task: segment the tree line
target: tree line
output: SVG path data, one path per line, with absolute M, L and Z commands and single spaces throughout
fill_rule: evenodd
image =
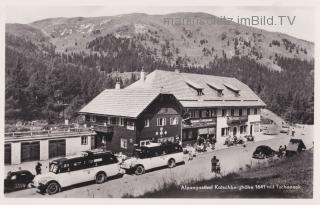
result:
M 5 115 L 6 121 L 44 119 L 51 123 L 61 120 L 64 112 L 66 118 L 75 118 L 78 110 L 106 88 L 113 88 L 116 80 L 111 74 L 116 71 L 125 72 L 141 71 L 142 66 L 148 73 L 156 69 L 169 70 L 174 70 L 176 66 L 168 64 L 165 60 L 156 57 L 156 53 L 150 48 L 146 48 L 139 44 L 135 39 L 117 38 L 110 34 L 103 37 L 99 37 L 87 44 L 87 51 L 76 53 L 56 53 L 53 45 L 47 44 L 37 45 L 30 41 L 6 33 L 6 58 Z M 267 108 L 291 122 L 308 123 L 313 123 L 314 81 L 314 62 L 280 57 L 276 59 L 277 64 L 283 68 L 283 72 L 273 71 L 251 59 L 247 57 L 235 56 L 231 58 L 224 57 L 220 58 L 215 57 L 207 66 L 190 67 L 181 58 L 177 59 L 182 66 L 182 72 L 189 72 L 223 76 L 235 77 L 249 86 L 267 104 Z M 122 88 L 137 80 L 136 75 L 131 75 L 128 80 L 121 81 Z

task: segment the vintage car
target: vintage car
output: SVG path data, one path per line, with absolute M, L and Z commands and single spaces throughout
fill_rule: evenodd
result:
M 302 139 L 290 139 L 289 143 L 286 150 L 286 156 L 288 157 L 293 156 L 298 154 L 304 150 L 306 149 L 306 147 Z
M 273 157 L 277 154 L 277 152 L 268 146 L 262 145 L 260 146 L 258 146 L 253 153 L 252 158 L 257 159 L 263 159 Z
M 184 162 L 184 156 L 182 147 L 178 144 L 172 143 L 165 144 L 155 143 L 150 143 L 149 145 L 140 147 L 135 149 L 132 157 L 126 160 L 121 164 L 121 168 L 125 169 L 128 174 L 133 172 L 137 175 L 143 174 L 147 170 L 153 169 L 155 168 L 167 166 L 171 168 L 175 167 L 177 163 L 181 163 Z
M 37 175 L 34 179 L 33 186 L 40 190 L 43 194 L 45 192 L 51 195 L 59 192 L 62 188 L 81 183 L 90 181 L 94 181 L 99 184 L 105 182 L 108 177 L 119 175 L 123 175 L 124 171 L 120 168 L 120 164 L 118 160 L 112 153 L 108 152 L 97 152 L 87 151 L 78 156 L 71 156 L 58 159 L 52 161 L 49 165 L 49 172 L 41 175 Z
M 20 170 L 22 171 L 10 172 L 9 172 L 5 180 L 4 181 L 4 192 L 9 192 L 24 189 L 31 187 L 32 182 L 34 178 L 34 175 L 30 172 L 26 170 Z

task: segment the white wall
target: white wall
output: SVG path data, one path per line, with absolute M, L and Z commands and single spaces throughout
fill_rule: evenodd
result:
M 48 142 L 50 141 L 46 140 L 40 140 L 40 160 L 48 160 L 49 158 L 49 144 Z
M 227 118 L 225 117 L 217 117 L 216 132 L 217 140 L 217 144 L 223 144 L 225 141 L 225 137 L 222 137 L 221 134 L 221 129 L 224 128 L 228 127 L 227 122 Z
M 21 143 L 19 142 L 15 142 L 11 143 L 11 163 L 14 164 L 20 164 L 21 162 Z
M 256 115 L 249 115 L 248 118 L 248 133 L 250 133 L 250 126 L 253 125 L 252 134 L 253 135 L 254 135 L 260 132 L 260 125 L 261 117 L 259 113 L 260 113 L 260 109 L 258 109 L 258 114 Z M 255 131 L 256 130 L 258 131 Z
M 67 138 L 66 141 L 66 155 L 73 155 L 77 154 L 82 151 L 89 150 L 91 149 L 91 136 L 87 136 L 87 145 L 81 145 L 81 137 Z

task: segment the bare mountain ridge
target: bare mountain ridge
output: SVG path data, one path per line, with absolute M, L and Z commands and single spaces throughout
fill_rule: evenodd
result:
M 281 69 L 277 64 L 277 56 L 284 56 L 290 58 L 297 58 L 305 60 L 312 60 L 314 55 L 314 43 L 292 37 L 286 34 L 271 32 L 247 26 L 237 24 L 226 20 L 222 20 L 215 16 L 203 13 L 176 13 L 165 15 L 152 15 L 135 13 L 115 16 L 93 17 L 57 18 L 40 20 L 27 25 L 19 24 L 7 24 L 6 28 L 6 32 L 13 35 L 21 36 L 35 42 L 42 41 L 52 43 L 56 48 L 56 52 L 81 52 L 92 53 L 93 51 L 88 48 L 88 43 L 96 38 L 111 34 L 118 38 L 128 38 L 140 44 L 145 48 L 151 51 L 150 55 L 153 55 L 157 59 L 165 60 L 169 64 L 173 64 L 179 57 L 186 65 L 204 66 L 216 58 L 224 57 L 229 58 L 236 55 L 241 56 L 247 56 L 256 60 L 257 62 L 267 66 L 271 69 L 280 71 Z

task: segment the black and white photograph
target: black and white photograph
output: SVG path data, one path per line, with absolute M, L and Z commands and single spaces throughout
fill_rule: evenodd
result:
M 221 6 L 208 5 L 188 6 L 183 4 L 172 6 L 168 5 L 129 4 L 115 5 L 106 3 L 102 5 L 11 4 L 5 7 L 4 29 L 2 82 L 3 110 L 3 153 L 3 198 L 42 198 L 54 200 L 53 198 L 98 198 L 205 199 L 314 199 L 315 193 L 314 159 L 315 133 L 315 62 L 316 14 L 318 10 L 315 6 L 290 5 L 246 6 L 235 5 Z

